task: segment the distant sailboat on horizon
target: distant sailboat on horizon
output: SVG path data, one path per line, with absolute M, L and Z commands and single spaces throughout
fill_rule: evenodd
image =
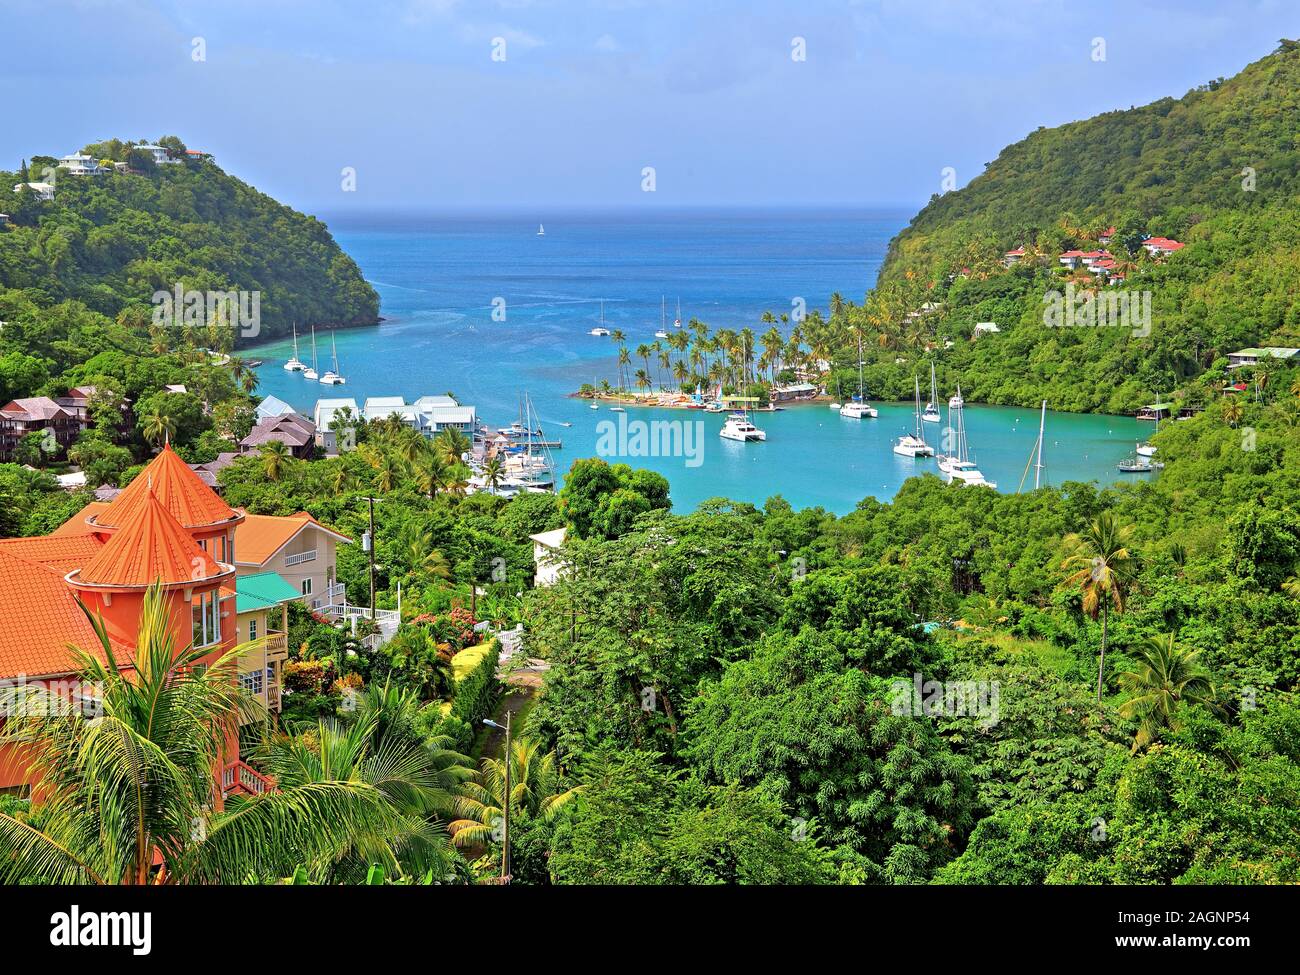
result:
M 536 235 L 540 237 L 541 236 L 545 236 L 545 232 L 544 227 L 540 222 L 539 227 Z

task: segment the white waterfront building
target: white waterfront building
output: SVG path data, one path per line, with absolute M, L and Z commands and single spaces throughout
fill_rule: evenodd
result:
M 354 445 L 354 438 L 346 438 L 346 442 L 341 444 L 330 429 L 331 423 L 339 413 L 348 409 L 353 416 L 368 422 L 376 422 L 395 416 L 403 423 L 430 439 L 447 429 L 456 429 L 471 437 L 477 425 L 476 409 L 472 406 L 460 405 L 453 396 L 441 395 L 422 396 L 408 405 L 402 396 L 376 396 L 366 398 L 360 406 L 354 398 L 331 398 L 317 400 L 313 414 L 318 445 L 331 454 Z
M 151 154 L 156 165 L 175 164 L 181 164 L 181 160 L 172 158 L 165 147 L 152 144 L 143 144 L 135 147 Z

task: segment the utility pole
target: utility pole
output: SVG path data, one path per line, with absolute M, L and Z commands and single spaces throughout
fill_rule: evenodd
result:
M 370 497 L 364 498 L 369 504 L 369 525 L 368 540 L 370 597 L 369 604 L 371 621 L 375 622 L 375 549 L 376 541 L 375 534 L 374 505 L 377 499 Z
M 483 724 L 505 731 L 505 767 L 503 812 L 504 810 L 502 869 L 500 883 L 504 885 L 510 882 L 510 852 L 509 829 L 511 805 L 511 767 L 512 763 L 511 742 L 511 710 L 507 709 L 505 726 L 491 719 L 483 718 Z

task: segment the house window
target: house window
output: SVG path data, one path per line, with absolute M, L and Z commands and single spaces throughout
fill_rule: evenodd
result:
M 248 628 L 249 636 L 249 640 L 252 641 L 257 639 L 257 621 L 255 617 L 249 620 Z
M 302 580 L 301 588 L 303 595 L 309 595 L 313 592 L 312 579 L 309 577 Z
M 239 677 L 242 688 L 251 694 L 260 696 L 263 692 L 264 686 L 264 671 L 261 669 L 240 673 Z
M 220 642 L 221 638 L 220 615 L 220 598 L 218 592 L 212 591 L 196 596 L 192 602 L 192 641 L 195 646 L 206 646 Z

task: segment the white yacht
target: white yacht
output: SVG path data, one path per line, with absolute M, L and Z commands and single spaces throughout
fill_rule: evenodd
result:
M 339 372 L 335 337 L 332 332 L 331 336 L 332 352 L 332 368 L 319 378 L 320 383 L 328 385 L 342 385 L 346 383 L 345 379 Z
M 311 367 L 304 370 L 304 378 L 311 380 L 317 380 L 319 376 L 317 369 L 317 356 L 315 330 L 313 324 L 311 333 L 312 339 L 313 361 Z
M 914 375 L 915 405 L 915 428 L 913 433 L 901 436 L 893 447 L 893 452 L 902 456 L 907 456 L 915 458 L 933 456 L 935 451 L 925 440 L 922 434 L 922 413 L 919 395 L 919 381 Z
M 841 417 L 857 419 L 868 418 L 875 418 L 879 415 L 876 409 L 866 402 L 862 371 L 863 365 L 861 346 L 861 336 L 859 333 L 858 340 L 859 393 L 849 402 L 842 405 L 839 411 Z
M 937 455 L 938 466 L 941 472 L 946 475 L 949 483 L 955 482 L 963 485 L 996 488 L 996 483 L 986 479 L 970 456 L 964 422 L 964 402 L 959 386 L 957 393 L 949 400 L 950 418 L 949 434 L 956 446 L 955 453 Z
M 936 423 L 941 422 L 941 416 L 938 404 L 937 388 L 935 374 L 935 368 L 933 362 L 931 364 L 931 380 L 930 397 L 921 416 L 922 422 L 932 422 Z
M 726 439 L 742 442 L 757 441 L 766 441 L 766 432 L 753 425 L 745 412 L 731 414 L 720 431 L 720 436 Z
M 660 339 L 668 339 L 668 333 L 661 328 L 654 333 L 655 338 Z
M 296 322 L 293 328 L 293 345 L 294 349 L 292 357 L 284 364 L 283 369 L 292 372 L 300 372 L 306 369 L 305 364 L 300 361 L 298 357 L 298 351 L 296 331 Z

